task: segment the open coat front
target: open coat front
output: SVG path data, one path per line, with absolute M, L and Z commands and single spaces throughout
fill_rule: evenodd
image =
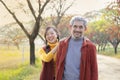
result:
M 96 48 L 94 44 L 89 40 L 85 38 L 84 39 L 81 50 L 81 58 L 80 62 L 81 60 L 80 69 L 80 80 L 98 80 L 98 69 L 97 65 L 96 52 Z M 55 58 L 57 58 L 56 65 L 56 80 L 62 80 L 62 78 L 64 71 L 65 59 L 67 51 L 69 40 L 71 38 L 68 38 L 60 42 L 57 53 L 57 57 Z
M 41 72 L 40 75 L 40 80 L 54 80 L 54 63 L 52 59 L 50 62 L 44 62 L 43 60 L 42 64 L 43 62 L 43 67 Z M 46 45 L 43 49 L 46 51 Z M 49 51 L 50 51 L 50 50 L 49 49 Z

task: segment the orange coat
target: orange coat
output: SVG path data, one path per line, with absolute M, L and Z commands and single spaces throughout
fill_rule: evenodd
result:
M 84 39 L 81 49 L 81 58 L 80 62 L 81 60 L 80 69 L 80 80 L 98 80 L 98 70 L 97 63 L 96 52 L 96 48 L 94 44 L 89 40 L 85 38 Z M 62 80 L 62 78 L 64 71 L 65 59 L 67 51 L 69 40 L 71 38 L 68 38 L 64 40 L 59 43 L 58 52 L 57 50 L 56 69 L 56 80 Z

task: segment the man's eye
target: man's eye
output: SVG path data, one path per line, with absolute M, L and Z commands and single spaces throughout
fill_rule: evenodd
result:
M 79 28 L 83 28 L 83 26 L 79 26 Z
M 78 26 L 74 25 L 75 28 Z

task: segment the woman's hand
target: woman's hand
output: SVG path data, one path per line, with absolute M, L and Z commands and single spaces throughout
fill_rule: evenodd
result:
M 59 43 L 51 50 L 51 53 L 54 53 L 52 54 L 56 53 Z

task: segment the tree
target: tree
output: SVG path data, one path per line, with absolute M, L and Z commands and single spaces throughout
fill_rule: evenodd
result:
M 101 11 L 90 11 L 92 12 L 88 12 L 84 14 L 84 17 L 88 18 L 86 19 L 89 20 L 88 26 L 88 30 L 87 30 L 86 34 L 89 38 L 90 39 L 96 44 L 98 45 L 98 50 L 99 52 L 101 47 L 101 50 L 105 50 L 105 48 L 107 44 L 107 39 L 108 37 L 105 32 L 107 21 L 104 19 L 103 19 Z
M 1 40 L 2 45 L 3 43 L 8 45 L 8 49 L 9 47 L 9 45 L 14 45 L 18 48 L 17 49 L 21 48 L 19 46 L 21 42 L 22 44 L 24 38 L 25 39 L 26 38 L 22 31 L 18 28 L 20 27 L 15 27 L 17 26 L 16 23 L 11 23 L 13 24 L 8 24 L 0 28 L 0 30 L 1 36 L 4 36 L 2 37 L 1 38 L 2 42 Z M 11 28 L 11 25 L 15 25 L 13 26 Z
M 61 24 L 60 22 L 58 26 L 57 27 L 58 31 L 59 29 L 60 35 L 60 39 L 66 37 L 66 36 L 70 36 L 70 31 L 68 30 L 69 28 L 69 22 L 72 17 L 73 16 L 64 16 L 65 17 L 62 17 Z
M 117 53 L 117 48 L 120 42 L 120 9 L 119 11 L 120 7 L 120 1 L 119 0 L 112 2 L 107 6 L 107 7 L 105 11 L 105 15 L 104 13 L 105 16 L 104 16 L 107 21 L 109 21 L 109 26 L 108 24 L 109 28 L 107 28 L 106 32 L 109 36 L 109 37 L 108 41 L 112 44 L 116 55 Z
M 101 50 L 105 50 L 106 45 L 108 41 L 107 42 L 108 37 L 104 30 L 105 30 L 104 25 L 105 27 L 106 21 L 102 20 L 97 20 L 99 21 L 90 22 L 88 27 L 88 31 L 86 33 L 89 38 L 90 39 L 96 44 L 98 45 L 98 50 L 99 52 L 101 47 Z
M 114 26 L 112 26 L 106 30 L 106 32 L 109 36 L 108 40 L 113 46 L 115 54 L 117 54 L 117 48 L 120 42 L 120 27 Z
M 9 13 L 11 14 L 14 19 L 24 32 L 28 39 L 29 39 L 30 49 L 30 63 L 31 65 L 35 65 L 35 46 L 34 41 L 37 36 L 39 31 L 42 18 L 42 14 L 45 8 L 50 1 L 51 0 L 44 0 L 46 1 L 42 0 L 43 1 L 39 0 L 38 0 L 37 4 L 38 2 L 38 14 L 36 14 L 34 9 L 30 0 L 26 0 L 29 8 L 34 18 L 35 22 L 34 26 L 31 32 L 32 33 L 29 33 L 23 24 L 18 18 L 15 14 L 16 13 L 13 13 L 10 9 L 5 3 L 3 0 L 0 0 L 0 1 L 4 6 Z
M 54 3 L 50 4 L 53 6 L 51 6 L 53 10 L 53 12 L 54 10 L 56 15 L 51 14 L 52 25 L 53 24 L 56 28 L 60 22 L 62 18 L 65 14 L 65 13 L 73 4 L 75 0 L 71 1 L 68 5 L 67 2 L 68 4 L 68 0 L 56 0 L 52 2 Z
M 69 15 L 65 15 L 66 12 L 71 8 L 75 1 L 75 0 L 70 1 L 68 0 L 53 0 L 50 4 L 49 8 L 50 6 L 49 10 L 50 9 L 52 12 L 50 16 L 50 17 L 45 18 L 43 22 L 46 27 L 46 23 L 48 25 L 54 25 L 60 32 L 60 38 L 67 37 L 65 36 L 69 35 L 68 31 L 67 27 L 68 29 L 67 25 L 68 27 L 68 23 L 69 21 L 67 20 L 71 20 L 69 18 L 71 17 Z

